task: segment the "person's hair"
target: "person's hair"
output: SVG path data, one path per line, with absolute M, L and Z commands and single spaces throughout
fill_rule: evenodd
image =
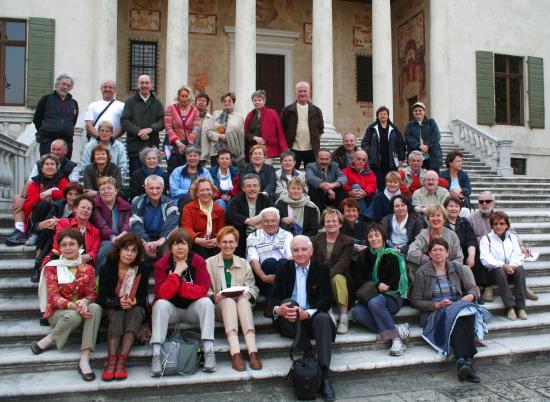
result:
M 84 194 L 84 192 L 83 188 L 79 183 L 75 182 L 69 182 L 71 183 L 67 184 L 63 190 L 63 196 L 66 200 L 66 198 L 69 192 L 74 191 L 76 191 L 79 195 Z
M 189 95 L 189 100 L 194 102 L 195 98 L 193 94 L 193 90 L 188 86 L 182 86 L 178 89 L 176 98 L 175 100 L 177 101 L 181 92 L 185 90 Z
M 288 181 L 287 188 L 288 188 L 292 185 L 296 185 L 301 187 L 304 192 L 306 189 L 305 182 L 298 176 L 294 176 Z
M 376 119 L 378 119 L 379 113 L 383 111 L 386 111 L 388 115 L 388 119 L 390 115 L 390 111 L 388 107 L 384 106 L 380 106 L 376 111 Z
M 145 159 L 148 153 L 149 154 L 151 152 L 155 153 L 155 154 L 157 158 L 157 163 L 160 163 L 160 152 L 157 148 L 151 147 L 146 147 L 139 152 L 139 158 L 142 164 L 145 164 Z
M 291 247 L 292 249 L 292 244 L 297 240 L 304 240 L 308 249 L 313 250 L 313 245 L 311 240 L 308 236 L 302 235 L 296 235 L 291 241 Z
M 259 176 L 257 174 L 253 173 L 247 173 L 242 179 L 241 184 L 241 188 L 244 188 L 244 185 L 245 181 L 253 179 L 258 181 L 258 182 L 261 186 L 261 181 Z
M 225 98 L 230 97 L 232 99 L 233 103 L 236 101 L 236 96 L 234 92 L 227 92 L 220 97 L 220 101 L 224 102 L 223 101 Z
M 511 225 L 510 224 L 509 216 L 504 212 L 495 210 L 496 211 L 493 211 L 490 217 L 490 224 L 492 228 L 496 222 L 503 220 L 504 220 L 507 226 L 507 229 L 509 229 Z
M 206 99 L 207 103 L 207 106 L 210 102 L 210 97 L 206 93 L 202 92 L 195 96 L 195 103 L 199 98 L 203 98 Z
M 58 157 L 54 154 L 50 153 L 46 154 L 40 157 L 39 166 L 42 168 L 46 160 L 53 160 L 56 164 L 57 169 L 59 169 L 60 165 L 60 161 Z
M 354 139 L 355 141 L 356 139 L 356 138 L 355 134 L 351 132 L 349 132 L 345 133 L 342 137 L 342 141 L 343 140 L 348 136 L 352 136 Z
M 197 197 L 198 190 L 199 186 L 203 183 L 208 183 L 210 186 L 213 192 L 212 198 L 216 197 L 215 196 L 218 191 L 218 189 L 215 185 L 211 180 L 212 179 L 208 178 L 204 177 L 205 178 L 199 178 L 194 181 L 190 188 L 189 193 L 192 197 L 194 199 L 198 198 Z
M 459 157 L 464 158 L 464 153 L 459 149 L 453 149 L 446 155 L 445 164 L 447 168 L 450 168 L 450 164 L 453 162 L 456 157 Z
M 83 201 L 87 201 L 91 203 L 93 209 L 94 205 L 93 198 L 85 194 L 81 194 L 75 198 L 73 205 L 74 208 L 78 207 L 81 202 Z
M 337 219 L 339 220 L 340 224 L 343 224 L 344 220 L 343 214 L 337 209 L 331 207 L 327 207 L 323 212 L 321 215 L 320 221 L 321 225 L 323 225 L 324 227 L 326 216 L 329 215 L 336 215 Z
M 98 125 L 98 131 L 102 128 L 106 128 L 110 130 L 111 132 L 112 133 L 114 129 L 113 125 L 110 121 L 106 120 L 102 120 Z
M 421 151 L 417 150 L 413 150 L 408 156 L 408 160 L 411 160 L 412 157 L 419 156 L 422 158 L 423 156 Z
M 406 205 L 408 210 L 410 209 L 410 204 L 408 198 L 403 194 L 399 194 L 394 196 L 390 199 L 390 210 L 393 212 L 395 205 L 396 200 L 400 200 Z
M 400 183 L 401 185 L 402 181 L 401 177 L 399 173 L 395 171 L 391 171 L 389 172 L 388 172 L 385 178 L 385 182 L 392 181 L 396 181 Z
M 280 213 L 278 209 L 274 207 L 266 207 L 268 208 L 264 208 L 259 214 L 261 216 L 262 220 L 264 219 L 264 215 L 267 214 L 271 213 L 276 215 L 277 219 L 280 220 Z
M 261 149 L 265 157 L 267 153 L 267 149 L 265 145 L 261 144 L 255 144 L 250 148 L 249 155 L 252 156 L 253 152 L 259 149 Z
M 431 240 L 430 241 L 428 245 L 428 252 L 429 254 L 432 250 L 434 246 L 439 245 L 444 247 L 447 252 L 449 250 L 449 246 L 448 242 L 444 239 L 440 237 L 441 238 L 434 238 Z
M 383 240 L 383 244 L 385 244 L 387 239 L 386 231 L 385 230 L 384 226 L 379 223 L 375 222 L 372 222 L 366 227 L 365 232 L 365 238 L 368 244 L 368 234 L 372 233 L 377 232 L 381 234 Z
M 136 247 L 137 254 L 134 260 L 131 265 L 136 265 L 136 263 L 140 263 L 143 259 L 145 255 L 145 251 L 142 240 L 137 234 L 133 232 L 129 232 L 120 237 L 114 242 L 112 250 L 109 252 L 108 256 L 111 261 L 118 262 L 120 258 L 120 254 L 121 250 L 130 246 L 133 245 Z
M 464 206 L 463 205 L 463 201 L 457 196 L 453 195 L 449 195 L 444 201 L 443 205 L 445 209 L 446 209 L 451 202 L 455 203 L 456 204 L 460 207 Z
M 71 81 L 71 85 L 70 86 L 69 91 L 72 90 L 73 86 L 74 86 L 74 82 L 73 78 L 66 73 L 60 73 L 56 78 L 54 83 L 54 87 L 56 90 L 58 86 L 62 79 L 68 79 Z
M 446 209 L 440 204 L 433 204 L 428 207 L 426 213 L 427 218 L 429 218 L 434 215 L 438 212 L 442 215 L 445 220 L 447 216 L 447 214 Z
M 219 243 L 223 237 L 230 234 L 234 236 L 237 243 L 239 242 L 239 236 L 240 238 L 239 232 L 235 227 L 231 226 L 225 226 L 217 232 L 216 239 Z
M 107 163 L 108 165 L 111 160 L 111 154 L 109 150 L 102 145 L 98 145 L 92 150 L 91 155 L 91 162 L 94 163 L 95 163 L 96 154 L 99 152 L 105 152 L 107 156 Z
M 180 243 L 186 243 L 190 248 L 192 245 L 192 239 L 188 232 L 184 228 L 178 227 L 180 228 L 175 228 L 169 235 L 167 241 L 167 246 L 171 253 L 171 249 L 173 245 Z
M 84 237 L 80 231 L 74 228 L 70 227 L 70 228 L 63 229 L 57 236 L 57 241 L 59 245 L 65 237 L 68 237 L 77 241 L 78 245 L 80 246 L 84 245 L 85 240 Z
M 316 155 L 316 159 L 318 157 L 321 152 L 328 152 L 331 157 L 332 155 L 332 151 L 330 149 L 326 148 L 320 148 Z
M 265 90 L 261 90 L 261 89 L 253 92 L 251 96 L 251 100 L 253 100 L 254 97 L 259 97 L 263 99 L 265 103 L 266 99 L 266 94 Z
M 52 145 L 57 142 L 57 143 L 61 143 L 65 151 L 68 151 L 68 146 L 66 141 L 62 139 L 57 139 L 53 141 L 52 142 L 50 146 L 50 151 L 51 149 L 51 145 Z
M 341 203 L 341 204 L 340 208 L 342 212 L 344 211 L 345 207 L 358 209 L 357 210 L 359 211 L 360 207 L 358 201 L 355 199 L 351 197 L 346 197 Z
M 158 175 L 152 174 L 154 175 L 150 175 L 144 179 L 144 187 L 147 187 L 148 184 L 152 182 L 160 182 L 162 187 L 164 188 L 164 178 Z
M 115 178 L 109 176 L 105 176 L 98 179 L 97 180 L 97 187 L 98 191 L 102 186 L 109 184 L 113 185 L 115 188 L 116 190 L 117 186 L 117 183 Z
M 218 150 L 218 156 L 217 154 L 218 158 L 220 155 L 229 154 L 231 157 L 231 153 L 228 149 L 224 148 L 222 148 Z
M 295 153 L 290 150 L 286 151 L 283 151 L 280 155 L 280 161 L 281 161 L 285 158 L 290 156 L 295 162 L 296 158 Z

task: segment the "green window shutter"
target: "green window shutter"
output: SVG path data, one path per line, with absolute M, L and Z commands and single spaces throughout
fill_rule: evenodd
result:
M 494 75 L 494 58 L 492 52 L 482 51 L 476 51 L 476 80 L 477 102 L 477 123 L 485 125 L 495 125 L 495 98 Z
M 527 61 L 528 65 L 528 85 L 529 107 L 529 128 L 545 128 L 544 96 L 543 58 L 535 57 L 528 57 Z
M 42 96 L 51 92 L 53 87 L 54 54 L 55 42 L 55 20 L 44 18 L 28 18 L 28 25 L 27 86 L 27 93 L 26 106 L 30 108 L 34 109 Z

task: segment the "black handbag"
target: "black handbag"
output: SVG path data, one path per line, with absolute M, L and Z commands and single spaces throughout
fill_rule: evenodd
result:
M 370 299 L 378 295 L 378 284 L 372 281 L 368 281 L 363 284 L 356 292 L 356 297 L 357 301 L 365 306 L 367 306 Z
M 298 400 L 315 400 L 321 384 L 321 369 L 317 358 L 313 356 L 302 357 L 302 358 L 295 360 L 293 354 L 293 353 L 299 342 L 301 332 L 301 325 L 298 315 L 296 325 L 296 335 L 289 351 L 289 356 L 293 363 L 287 376 L 287 378 L 292 384 L 295 391 L 295 395 Z

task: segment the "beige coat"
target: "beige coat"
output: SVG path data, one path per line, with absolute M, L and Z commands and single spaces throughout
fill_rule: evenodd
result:
M 251 297 L 251 301 L 256 300 L 259 294 L 259 290 L 255 283 L 253 271 L 249 263 L 244 259 L 235 255 L 233 257 L 233 265 L 231 268 L 232 283 L 227 285 L 227 287 L 238 286 L 249 286 L 249 291 L 248 292 Z M 224 275 L 224 261 L 221 253 L 211 257 L 206 260 L 207 267 L 211 280 L 210 287 L 208 293 L 209 297 L 219 292 L 222 288 L 222 284 L 221 275 Z

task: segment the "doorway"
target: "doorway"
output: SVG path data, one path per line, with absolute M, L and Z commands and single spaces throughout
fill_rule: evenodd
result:
M 264 54 L 258 53 L 256 56 L 256 89 L 261 89 L 265 90 L 267 97 L 266 106 L 275 109 L 279 114 L 285 106 L 285 55 L 280 55 Z

